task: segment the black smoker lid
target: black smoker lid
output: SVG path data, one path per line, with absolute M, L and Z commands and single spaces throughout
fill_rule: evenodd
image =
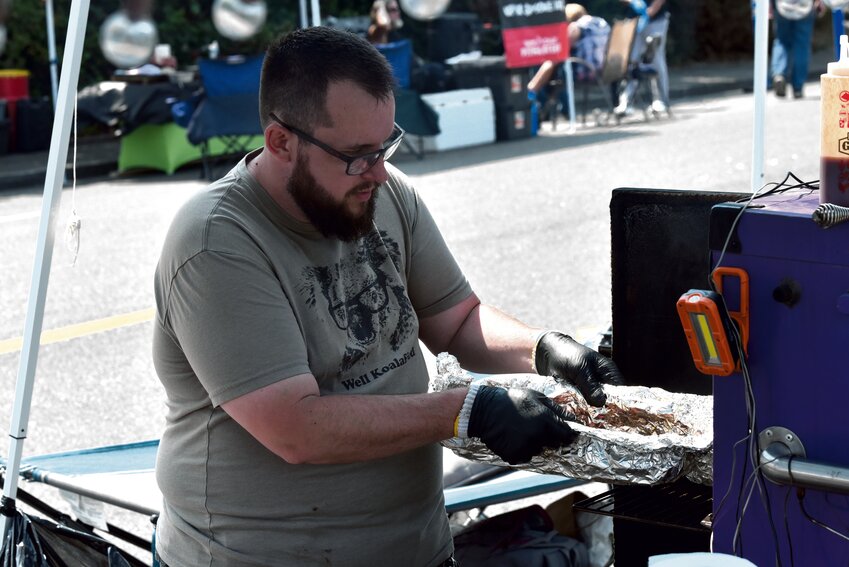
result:
M 670 391 L 704 394 L 711 394 L 712 379 L 696 370 L 675 307 L 677 299 L 690 288 L 708 289 L 710 212 L 713 205 L 750 196 L 740 193 L 634 188 L 620 188 L 613 191 L 610 205 L 611 223 L 612 301 L 612 357 L 622 371 L 629 385 L 660 387 Z

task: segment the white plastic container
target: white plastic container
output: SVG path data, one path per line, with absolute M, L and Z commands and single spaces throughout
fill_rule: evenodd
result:
M 495 142 L 495 112 L 493 98 L 489 88 L 475 88 L 424 94 L 420 97 L 439 115 L 440 135 L 423 137 L 423 147 L 425 151 L 442 151 L 455 148 L 491 143 Z
M 843 34 L 840 38 L 840 60 L 828 64 L 826 73 L 821 75 L 821 153 L 820 176 L 820 203 L 831 203 L 842 206 L 849 206 L 849 37 Z

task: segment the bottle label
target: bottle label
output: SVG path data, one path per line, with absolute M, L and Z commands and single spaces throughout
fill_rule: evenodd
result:
M 821 145 L 820 200 L 823 203 L 829 202 L 845 206 L 849 205 L 849 77 L 840 77 L 826 74 L 821 77 Z

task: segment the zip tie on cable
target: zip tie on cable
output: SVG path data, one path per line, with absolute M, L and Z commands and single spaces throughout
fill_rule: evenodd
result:
M 844 207 L 828 203 L 818 205 L 812 214 L 812 219 L 816 224 L 825 229 L 829 228 L 846 221 L 849 220 L 849 207 Z

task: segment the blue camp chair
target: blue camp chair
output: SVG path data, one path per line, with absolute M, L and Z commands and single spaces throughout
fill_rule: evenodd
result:
M 384 44 L 376 44 L 375 47 L 379 52 L 383 54 L 392 67 L 394 76 L 398 84 L 401 89 L 408 89 L 411 84 L 411 71 L 413 54 L 412 47 L 412 42 L 408 39 L 401 40 Z
M 209 143 L 211 139 L 216 138 L 224 143 L 224 152 L 215 152 L 224 156 L 247 153 L 252 138 L 263 133 L 259 115 L 259 88 L 261 71 L 264 55 L 246 57 L 232 57 L 214 60 L 202 59 L 198 62 L 203 94 L 188 123 L 187 134 L 190 143 L 201 146 L 204 176 L 211 181 L 213 176 Z
M 413 56 L 412 43 L 408 38 L 398 41 L 382 44 L 376 44 L 375 48 L 384 55 L 392 68 L 394 77 L 397 83 L 394 92 L 396 108 L 396 121 L 405 131 L 408 135 L 402 140 L 403 146 L 421 160 L 424 155 L 422 136 L 434 136 L 440 133 L 438 122 L 438 116 L 420 97 L 418 92 L 411 89 Z M 418 138 L 418 142 L 413 141 L 414 136 Z

